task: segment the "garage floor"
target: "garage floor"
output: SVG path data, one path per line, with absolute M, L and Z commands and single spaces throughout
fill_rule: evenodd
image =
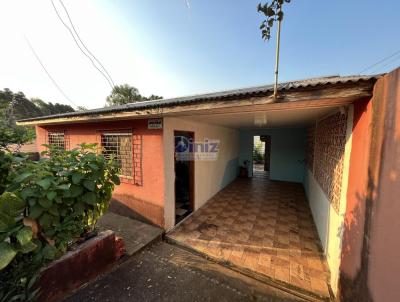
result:
M 329 273 L 322 251 L 309 206 L 301 184 L 270 181 L 266 178 L 256 177 L 252 179 L 238 179 L 216 195 L 178 227 L 167 235 L 169 239 L 236 268 L 289 287 L 313 293 L 321 297 L 329 297 L 329 291 L 328 287 Z

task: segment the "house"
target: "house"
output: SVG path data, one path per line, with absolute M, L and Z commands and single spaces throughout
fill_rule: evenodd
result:
M 36 126 L 37 146 L 41 151 L 45 143 L 71 148 L 82 142 L 100 144 L 106 154 L 116 154 L 122 165 L 121 185 L 116 188 L 113 196 L 115 209 L 127 215 L 139 216 L 169 231 L 189 213 L 197 211 L 238 177 L 239 167 L 246 165 L 248 176 L 253 177 L 252 156 L 254 136 L 267 137 L 270 141 L 268 178 L 276 183 L 289 184 L 284 191 L 293 188 L 289 183 L 296 183 L 304 189 L 311 213 L 308 219 L 315 225 L 321 246 L 329 268 L 329 283 L 334 294 L 350 300 L 355 296 L 390 301 L 394 292 L 399 290 L 389 272 L 400 268 L 399 262 L 390 251 L 378 245 L 383 244 L 386 230 L 396 237 L 393 226 L 398 225 L 389 212 L 381 214 L 375 203 L 380 197 L 371 192 L 371 181 L 380 181 L 379 163 L 386 163 L 384 156 L 393 164 L 386 172 L 392 183 L 399 182 L 400 165 L 393 152 L 400 156 L 398 144 L 400 129 L 399 123 L 400 69 L 386 75 L 333 77 L 316 78 L 279 84 L 279 98 L 273 98 L 273 86 L 262 86 L 162 100 L 149 101 L 99 109 L 26 119 L 18 122 L 22 125 Z M 400 187 L 387 186 L 384 204 L 399 209 L 390 194 L 400 193 Z M 385 127 L 397 132 L 397 145 L 394 149 Z M 388 248 L 400 248 L 399 242 L 390 238 L 385 241 Z M 384 267 L 381 257 L 391 261 L 391 268 Z M 253 196 L 251 190 L 258 190 L 256 186 L 247 186 L 248 196 Z M 381 223 L 378 228 L 375 220 L 378 216 Z M 389 144 L 386 150 L 378 143 Z M 237 186 L 231 198 L 241 189 Z M 373 259 L 367 257 L 371 253 L 375 253 Z M 381 185 L 387 184 L 388 180 L 382 180 Z M 236 219 L 235 224 L 245 223 Z M 377 274 L 371 276 L 371 269 Z

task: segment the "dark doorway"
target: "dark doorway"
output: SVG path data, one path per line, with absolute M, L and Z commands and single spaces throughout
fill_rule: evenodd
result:
M 193 151 L 194 133 L 185 131 L 174 131 L 175 149 L 175 223 L 179 223 L 181 221 L 191 213 L 193 212 L 194 208 L 194 155 Z

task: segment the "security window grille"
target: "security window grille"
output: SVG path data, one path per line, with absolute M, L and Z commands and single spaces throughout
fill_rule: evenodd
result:
M 64 150 L 66 149 L 66 145 L 65 134 L 64 132 L 49 132 L 48 135 L 48 144 L 59 149 Z
M 132 178 L 133 176 L 133 158 L 132 137 L 132 133 L 103 133 L 101 136 L 101 143 L 103 155 L 107 158 L 109 158 L 112 156 L 120 163 L 121 167 L 121 176 Z

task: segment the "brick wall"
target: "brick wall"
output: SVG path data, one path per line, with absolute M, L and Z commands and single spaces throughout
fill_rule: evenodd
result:
M 343 114 L 339 112 L 318 122 L 316 127 L 310 128 L 308 132 L 309 136 L 307 150 L 307 160 L 310 171 L 314 172 L 314 177 L 321 187 L 327 196 L 333 208 L 338 212 L 339 210 L 343 170 L 343 164 L 346 140 L 347 113 Z M 312 139 L 315 134 L 315 140 Z

